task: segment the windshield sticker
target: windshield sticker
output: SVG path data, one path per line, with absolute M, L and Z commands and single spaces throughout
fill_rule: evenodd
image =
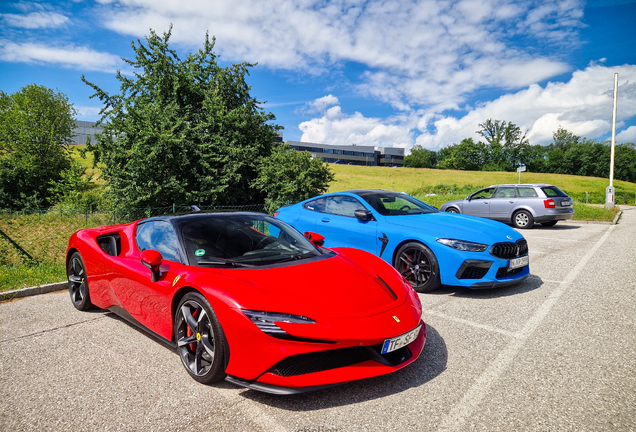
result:
M 198 256 L 196 257 L 203 256 L 205 253 L 204 249 L 199 249 L 195 251 L 195 255 Z

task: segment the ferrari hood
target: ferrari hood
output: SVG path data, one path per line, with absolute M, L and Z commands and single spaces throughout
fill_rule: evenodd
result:
M 222 271 L 223 276 L 234 279 L 232 293 L 240 308 L 273 312 L 289 313 L 306 316 L 315 320 L 323 318 L 354 318 L 374 315 L 396 307 L 405 301 L 407 294 L 405 285 L 394 270 L 383 262 L 377 270 L 364 265 L 356 264 L 342 256 L 336 255 L 329 258 L 316 260 L 283 267 L 263 269 L 230 269 Z
M 508 226 L 499 222 L 472 216 L 440 212 L 436 213 L 417 215 L 391 216 L 385 218 L 388 224 L 401 226 L 424 231 L 428 235 L 438 238 L 450 238 L 488 244 L 492 244 L 497 242 L 512 241 L 507 236 L 511 237 L 513 242 L 524 237 Z

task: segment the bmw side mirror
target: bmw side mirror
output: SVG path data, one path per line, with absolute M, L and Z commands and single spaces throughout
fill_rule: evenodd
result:
M 325 237 L 319 234 L 312 232 L 306 232 L 305 231 L 304 236 L 306 238 L 313 244 L 317 247 L 322 247 L 324 244 Z
M 140 259 L 142 263 L 151 270 L 152 276 L 152 282 L 157 282 L 160 276 L 160 266 L 163 262 L 163 258 L 160 252 L 153 250 L 148 249 L 141 252 Z
M 374 220 L 373 216 L 371 212 L 367 210 L 355 210 L 354 214 L 356 218 L 362 221 L 367 221 Z

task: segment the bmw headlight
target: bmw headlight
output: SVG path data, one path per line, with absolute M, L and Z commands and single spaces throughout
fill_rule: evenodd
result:
M 481 252 L 487 250 L 488 246 L 483 244 L 472 242 L 454 239 L 446 239 L 442 238 L 437 240 L 439 242 L 445 245 L 460 251 Z
M 242 312 L 262 331 L 270 336 L 285 339 L 287 339 L 288 334 L 276 324 L 277 322 L 288 323 L 300 323 L 315 324 L 315 321 L 305 316 L 271 312 L 248 310 L 243 309 Z

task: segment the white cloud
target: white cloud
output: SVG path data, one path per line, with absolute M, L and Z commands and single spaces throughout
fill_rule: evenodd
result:
M 122 65 L 121 59 L 117 56 L 112 54 L 95 51 L 89 48 L 70 45 L 62 47 L 51 46 L 38 43 L 17 43 L 5 40 L 0 40 L 0 60 L 8 62 L 18 62 L 61 65 L 62 66 L 82 69 L 87 70 L 96 70 L 106 72 L 112 72 Z
M 406 110 L 412 106 L 423 107 L 451 108 L 464 101 L 466 95 L 484 86 L 508 89 L 518 89 L 564 72 L 568 69 L 562 61 L 537 53 L 533 44 L 515 45 L 514 37 L 529 38 L 539 45 L 546 43 L 562 47 L 578 44 L 577 31 L 581 25 L 583 2 L 578 0 L 549 1 L 469 0 L 394 0 L 390 2 L 351 0 L 324 1 L 320 0 L 245 0 L 240 2 L 220 1 L 216 2 L 169 0 L 101 0 L 102 15 L 106 27 L 122 34 L 143 37 L 150 27 L 160 32 L 174 24 L 172 41 L 191 47 L 199 46 L 206 30 L 218 38 L 220 52 L 230 60 L 255 61 L 270 68 L 321 73 L 350 61 L 365 65 L 364 82 L 356 88 L 364 94 L 390 103 L 396 108 Z
M 305 104 L 301 109 L 302 112 L 307 113 L 320 113 L 325 111 L 328 107 L 339 104 L 338 98 L 330 94 L 329 95 L 319 98 Z
M 357 111 L 352 115 L 342 113 L 341 107 L 337 105 L 331 107 L 325 111 L 322 117 L 313 119 L 300 124 L 299 128 L 303 133 L 300 141 L 333 144 L 346 144 L 369 145 L 387 147 L 410 147 L 414 144 L 413 130 L 417 122 L 417 116 L 400 116 L 389 119 L 371 118 L 365 117 Z
M 32 12 L 25 15 L 15 14 L 0 14 L 0 17 L 5 24 L 11 27 L 15 27 L 28 29 L 49 28 L 58 27 L 63 25 L 69 21 L 67 16 L 54 12 Z
M 357 112 L 350 116 L 341 112 L 340 106 L 331 107 L 322 117 L 301 123 L 299 127 L 303 133 L 301 141 L 337 144 L 353 143 L 411 148 L 415 143 L 431 149 L 437 149 L 469 137 L 480 139 L 476 132 L 480 124 L 489 118 L 510 121 L 527 131 L 530 144 L 547 144 L 551 142 L 553 132 L 562 127 L 577 135 L 589 138 L 598 138 L 611 131 L 614 73 L 619 72 L 619 127 L 627 120 L 636 116 L 636 66 L 629 65 L 611 68 L 595 65 L 574 73 L 567 83 L 549 83 L 544 87 L 534 84 L 523 90 L 502 97 L 474 108 L 462 117 L 442 116 L 431 111 L 425 113 L 412 111 L 408 114 L 387 119 L 367 118 Z M 633 142 L 636 137 L 636 125 L 617 134 L 617 142 Z
M 631 126 L 616 135 L 616 142 L 619 143 L 625 143 L 627 142 L 636 143 L 636 126 Z

